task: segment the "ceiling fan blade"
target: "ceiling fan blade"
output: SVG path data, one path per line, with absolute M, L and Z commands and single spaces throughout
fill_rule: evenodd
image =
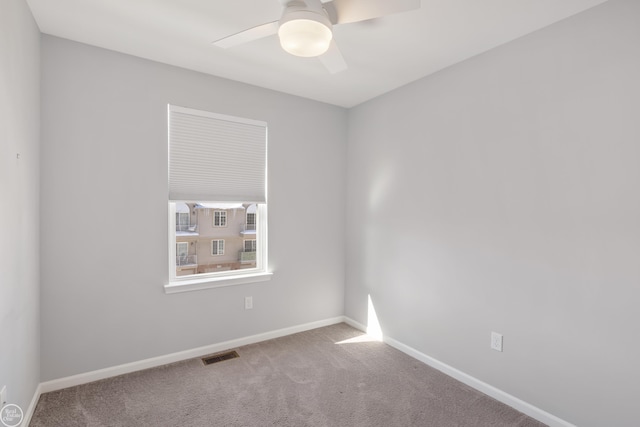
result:
M 338 47 L 334 40 L 332 40 L 328 50 L 323 55 L 319 56 L 319 59 L 331 74 L 335 74 L 347 69 L 347 65 Z
M 377 18 L 401 12 L 419 9 L 421 5 L 421 0 L 334 0 L 323 4 L 331 16 L 332 14 L 328 9 L 334 8 L 336 18 L 334 24 L 340 24 L 356 22 Z
M 211 43 L 214 45 L 225 49 L 263 38 L 277 33 L 278 29 L 278 21 L 263 24 L 220 39 Z

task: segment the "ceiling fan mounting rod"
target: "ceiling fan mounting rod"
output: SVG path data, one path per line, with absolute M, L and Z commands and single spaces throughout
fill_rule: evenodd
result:
M 311 19 L 320 21 L 330 29 L 332 28 L 332 23 L 327 12 L 319 0 L 308 0 L 304 1 L 300 0 L 292 0 L 287 2 L 280 21 L 281 24 L 294 19 Z

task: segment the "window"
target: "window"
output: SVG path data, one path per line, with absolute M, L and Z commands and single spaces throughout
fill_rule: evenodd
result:
M 247 212 L 246 217 L 246 230 L 255 230 L 256 228 L 256 213 L 254 212 Z
M 212 240 L 211 243 L 211 255 L 213 256 L 224 255 L 224 251 L 225 241 L 223 240 Z
M 267 126 L 264 122 L 227 116 L 175 106 L 168 106 L 169 136 L 169 282 L 164 289 L 168 293 L 268 280 L 271 273 L 267 271 L 267 227 L 266 170 Z M 190 261 L 188 268 L 180 264 L 183 255 Z
M 227 225 L 227 220 L 226 211 L 214 211 L 214 221 L 213 226 L 216 227 L 226 227 Z
M 182 230 L 185 230 L 189 228 L 190 217 L 188 212 L 177 212 L 176 215 L 176 226 Z
M 188 242 L 177 242 L 176 245 L 176 256 L 181 259 L 185 259 L 188 255 Z
M 176 205 L 176 229 L 180 231 L 187 231 L 190 225 L 190 210 L 188 206 L 184 203 L 180 203 Z
M 249 240 L 244 240 L 244 251 L 247 252 L 255 252 L 256 250 L 256 240 L 254 239 L 247 239 Z

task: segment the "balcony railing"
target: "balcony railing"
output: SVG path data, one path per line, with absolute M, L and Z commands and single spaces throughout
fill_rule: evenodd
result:
M 189 265 L 197 265 L 197 255 L 188 255 L 186 256 L 176 256 L 176 265 L 177 267 Z
M 256 252 L 254 251 L 250 252 L 246 251 L 239 251 L 239 261 L 242 263 L 256 262 Z

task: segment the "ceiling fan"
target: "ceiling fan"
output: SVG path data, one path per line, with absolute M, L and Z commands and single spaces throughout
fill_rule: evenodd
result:
M 279 37 L 282 48 L 290 54 L 303 57 L 318 57 L 331 74 L 346 70 L 347 65 L 333 38 L 332 26 L 368 20 L 400 12 L 408 11 L 420 8 L 420 0 L 279 0 L 284 8 L 280 20 L 259 25 L 213 42 L 213 45 L 226 49 L 266 37 L 277 33 Z

